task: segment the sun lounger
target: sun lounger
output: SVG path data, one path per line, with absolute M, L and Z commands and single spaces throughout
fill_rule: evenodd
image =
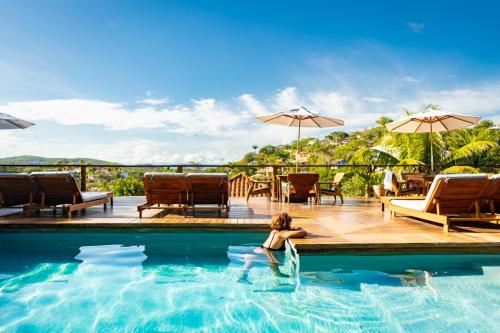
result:
M 295 174 L 289 174 L 283 190 L 285 197 L 286 202 L 296 202 L 298 203 L 307 202 L 310 197 L 315 198 L 315 203 L 319 203 L 319 175 L 311 173 L 300 173 Z
M 485 202 L 489 208 L 489 212 L 493 214 L 499 214 L 500 212 L 500 174 L 496 174 L 492 176 L 491 181 L 491 185 L 485 197 Z
M 0 208 L 22 208 L 26 215 L 30 215 L 32 210 L 36 207 L 36 203 L 39 198 L 38 190 L 30 174 L 26 173 L 0 173 Z
M 229 209 L 229 200 L 228 195 L 229 191 L 227 174 L 223 173 L 213 173 L 209 174 L 199 173 L 191 173 L 187 175 L 188 203 L 194 214 L 197 209 L 217 209 L 220 214 L 223 209 L 225 210 L 227 216 Z
M 53 207 L 55 212 L 56 207 L 61 206 L 67 214 L 68 218 L 71 218 L 72 212 L 84 209 L 92 206 L 103 205 L 105 210 L 109 201 L 113 206 L 113 197 L 111 192 L 81 192 L 73 176 L 70 172 L 33 172 L 31 175 L 40 192 L 40 208 Z
M 146 199 L 146 203 L 138 206 L 139 217 L 142 218 L 142 211 L 148 209 L 181 209 L 186 216 L 187 204 L 187 187 L 185 174 L 180 173 L 145 173 L 143 180 Z
M 472 175 L 460 175 L 440 175 L 436 176 L 425 198 L 419 199 L 410 199 L 406 200 L 394 199 L 390 201 L 390 210 L 394 216 L 398 213 L 402 215 L 418 218 L 438 223 L 443 224 L 443 230 L 447 232 L 452 221 L 489 221 L 493 219 L 492 216 L 483 216 L 480 212 L 480 205 L 484 200 L 487 193 L 491 186 L 492 181 L 484 174 Z

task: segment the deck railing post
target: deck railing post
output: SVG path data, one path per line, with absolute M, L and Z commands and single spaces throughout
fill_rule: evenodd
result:
M 279 193 L 278 186 L 281 184 L 279 184 L 277 179 L 278 171 L 278 167 L 273 165 L 272 168 L 272 174 L 271 191 L 274 198 L 278 199 L 279 195 Z
M 183 166 L 178 165 L 177 167 L 177 171 L 175 172 L 179 173 L 183 173 Z
M 84 165 L 82 165 L 80 166 L 81 170 L 81 186 L 80 184 L 81 190 L 82 192 L 86 191 L 86 181 L 87 175 L 86 177 L 87 171 L 87 167 Z

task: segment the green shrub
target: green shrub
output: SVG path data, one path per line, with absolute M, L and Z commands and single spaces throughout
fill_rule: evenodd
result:
M 119 196 L 127 196 L 144 195 L 143 183 L 136 178 L 130 177 L 122 179 L 118 179 L 115 183 L 113 191 L 114 195 Z
M 476 168 L 468 166 L 452 166 L 441 171 L 441 173 L 446 174 L 455 174 L 459 173 L 472 174 L 478 174 L 479 172 L 480 171 Z
M 347 178 L 342 181 L 342 192 L 344 196 L 349 197 L 360 197 L 365 195 L 365 190 L 366 182 L 365 178 L 361 176 L 358 174 L 352 174 L 352 176 Z
M 373 185 L 382 185 L 384 181 L 384 176 L 385 176 L 384 172 L 373 172 L 370 176 L 370 184 Z

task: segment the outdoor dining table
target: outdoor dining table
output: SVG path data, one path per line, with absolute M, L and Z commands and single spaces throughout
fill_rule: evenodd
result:
M 433 181 L 435 177 L 435 175 L 418 174 L 407 174 L 405 177 L 405 181 L 408 183 L 412 182 L 416 183 L 419 188 L 422 188 L 422 194 L 425 195 L 427 194 L 429 188 Z

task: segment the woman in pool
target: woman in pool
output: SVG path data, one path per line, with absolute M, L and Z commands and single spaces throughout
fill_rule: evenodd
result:
M 290 238 L 301 238 L 306 237 L 307 233 L 304 229 L 300 228 L 291 228 L 292 218 L 286 213 L 276 213 L 273 217 L 271 221 L 271 231 L 268 237 L 261 247 L 269 251 L 283 251 L 286 249 L 285 245 L 286 241 Z
M 307 233 L 303 228 L 291 228 L 292 218 L 286 213 L 277 213 L 272 218 L 270 226 L 272 229 L 268 237 L 261 247 L 235 246 L 230 246 L 228 250 L 228 256 L 233 264 L 243 264 L 242 271 L 242 275 L 240 281 L 247 282 L 248 274 L 251 268 L 255 266 L 265 265 L 269 265 L 275 274 L 282 277 L 288 277 L 288 275 L 280 273 L 278 265 L 280 261 L 275 257 L 276 252 L 282 252 L 286 250 L 286 241 L 290 238 L 303 238 Z

